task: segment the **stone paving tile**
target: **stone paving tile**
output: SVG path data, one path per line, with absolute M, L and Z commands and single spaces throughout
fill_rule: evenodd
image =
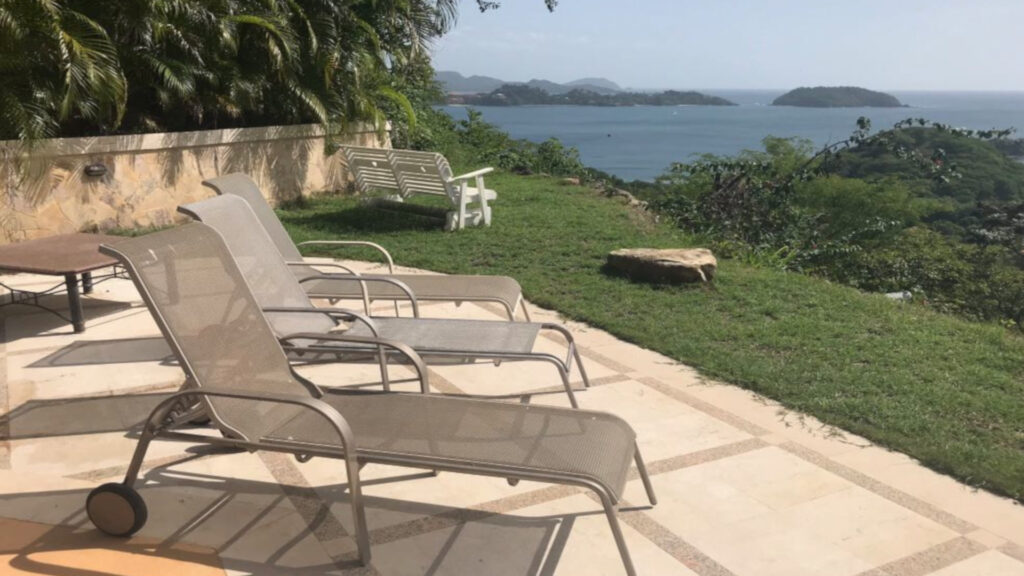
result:
M 776 448 L 767 448 L 657 476 L 661 502 L 648 514 L 737 574 L 784 573 L 792 574 L 839 573 L 854 574 L 957 535 L 951 531 Z
M 101 574 L 105 576 L 179 576 L 186 574 L 193 576 L 212 576 L 225 574 L 218 556 L 212 549 L 178 543 L 167 545 L 158 541 L 135 537 L 128 541 L 106 538 L 92 530 L 76 530 L 66 527 L 55 527 L 36 523 L 0 518 L 0 572 L 6 575 L 73 574 Z
M 102 283 L 87 300 L 87 332 L 76 335 L 57 318 L 15 306 L 0 311 L 0 541 L 0 573 L 41 567 L 69 574 L 93 569 L 126 574 L 621 574 L 621 564 L 605 518 L 595 497 L 578 488 L 441 473 L 372 465 L 362 471 L 374 559 L 369 567 L 356 566 L 349 504 L 342 463 L 318 458 L 302 465 L 286 454 L 217 452 L 183 443 L 155 442 L 146 457 L 141 490 L 150 510 L 150 521 L 135 539 L 111 541 L 92 530 L 83 511 L 85 496 L 96 484 L 121 478 L 134 448 L 136 426 L 154 402 L 179 386 L 183 377 L 155 336 L 158 332 L 128 281 Z M 635 471 L 627 485 L 620 520 L 640 574 L 906 576 L 1019 573 L 1024 564 L 1024 510 L 1004 499 L 972 490 L 851 435 L 835 431 L 738 388 L 703 380 L 695 370 L 581 324 L 570 323 L 595 386 L 584 391 L 574 374 L 581 406 L 617 413 L 633 424 L 661 503 L 651 509 Z M 520 363 L 436 366 L 430 368 L 434 392 L 484 394 L 504 400 L 569 405 L 553 367 Z M 378 367 L 369 363 L 300 366 L 297 371 L 323 385 L 379 385 Z M 423 315 L 503 320 L 500 307 L 428 303 Z M 559 321 L 558 314 L 530 306 L 534 321 Z M 540 349 L 561 353 L 565 347 L 557 338 L 541 340 Z M 392 365 L 391 379 L 411 378 L 409 366 Z M 374 313 L 394 315 L 391 303 L 377 302 Z M 415 392 L 417 383 L 401 383 L 394 390 Z M 37 284 L 43 279 L 26 277 L 18 281 Z
M 1024 563 L 1011 558 L 996 551 L 987 551 L 966 560 L 961 561 L 932 573 L 928 576 L 1024 576 Z

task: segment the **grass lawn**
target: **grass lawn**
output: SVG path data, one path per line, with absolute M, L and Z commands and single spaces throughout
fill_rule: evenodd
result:
M 675 247 L 693 245 L 690 237 L 668 226 L 651 223 L 620 203 L 585 188 L 560 185 L 556 179 L 499 174 L 487 181 L 499 194 L 492 227 L 445 234 L 433 220 L 365 207 L 352 198 L 324 198 L 281 211 L 283 221 L 297 241 L 321 238 L 358 238 L 386 245 L 399 264 L 451 273 L 505 274 L 518 278 L 529 300 L 696 367 L 705 375 L 748 388 L 821 420 L 913 456 L 929 466 L 971 484 L 1024 501 L 1024 338 L 996 326 L 968 322 L 805 276 L 722 261 L 717 279 L 711 287 L 653 287 L 606 275 L 601 270 L 607 252 L 622 247 Z M 375 260 L 375 255 L 347 250 L 344 256 Z

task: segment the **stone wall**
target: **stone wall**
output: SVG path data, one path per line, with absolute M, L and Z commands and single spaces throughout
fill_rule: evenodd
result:
M 316 125 L 289 126 L 49 140 L 39 143 L 29 156 L 21 152 L 13 141 L 0 143 L 0 244 L 69 232 L 169 225 L 180 220 L 175 207 L 213 194 L 200 181 L 222 174 L 244 172 L 256 180 L 269 200 L 276 202 L 326 190 L 345 190 L 349 178 L 339 154 L 324 155 L 324 132 Z M 348 145 L 387 146 L 373 129 L 361 128 L 348 132 L 340 141 Z M 86 166 L 101 164 L 107 169 L 103 176 L 88 176 Z

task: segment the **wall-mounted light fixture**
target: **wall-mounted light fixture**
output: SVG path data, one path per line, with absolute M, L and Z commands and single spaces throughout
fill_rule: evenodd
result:
M 85 166 L 84 171 L 85 175 L 91 177 L 100 177 L 105 175 L 108 170 L 106 166 L 102 162 L 97 162 Z

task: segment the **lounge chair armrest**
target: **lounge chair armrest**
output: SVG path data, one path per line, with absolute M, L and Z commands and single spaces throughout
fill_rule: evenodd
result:
M 322 240 L 315 240 L 311 241 L 307 241 L 297 244 L 298 247 L 319 245 L 324 246 L 365 246 L 373 248 L 377 250 L 386 258 L 388 265 L 389 273 L 394 273 L 394 264 L 393 259 L 389 252 L 382 246 L 373 242 L 361 241 Z
M 301 406 L 318 413 L 328 420 L 338 433 L 347 460 L 350 455 L 355 456 L 354 435 L 347 421 L 337 410 L 324 401 L 310 396 L 272 393 L 255 393 L 221 389 L 215 387 L 201 386 L 177 392 L 158 404 L 151 413 L 146 426 L 163 420 L 166 411 L 179 401 L 188 397 L 209 396 L 253 401 L 258 402 L 269 402 Z
M 419 306 L 415 295 L 411 288 L 405 283 L 401 281 L 387 276 L 371 275 L 365 275 L 355 276 L 336 274 L 324 274 L 304 278 L 298 281 L 301 284 L 309 281 L 320 280 L 350 282 L 360 282 L 364 300 L 368 300 L 369 296 L 366 287 L 362 282 L 375 282 L 394 285 L 405 293 L 412 305 L 414 317 L 419 317 Z
M 475 171 L 460 175 L 448 178 L 449 182 L 454 182 L 471 179 L 488 174 L 494 171 L 494 167 L 487 167 Z
M 341 264 L 334 262 L 329 262 L 317 263 L 302 261 L 286 261 L 286 265 L 297 267 L 305 267 L 317 269 L 321 267 L 332 268 L 336 268 L 342 270 L 347 274 L 351 275 L 358 276 L 359 272 Z
M 374 337 L 368 337 L 340 334 L 297 333 L 284 336 L 278 340 L 283 343 L 295 339 L 322 340 L 342 342 L 349 342 L 373 345 L 393 349 L 410 360 L 413 364 L 419 378 L 422 393 L 429 393 L 429 378 L 426 364 L 415 350 L 402 342 Z
M 346 320 L 353 320 L 361 322 L 366 325 L 375 336 L 379 335 L 376 325 L 369 317 L 354 311 L 343 309 L 330 309 L 299 307 L 269 307 L 261 309 L 265 313 L 297 313 L 318 314 L 327 316 L 333 319 L 340 318 Z

